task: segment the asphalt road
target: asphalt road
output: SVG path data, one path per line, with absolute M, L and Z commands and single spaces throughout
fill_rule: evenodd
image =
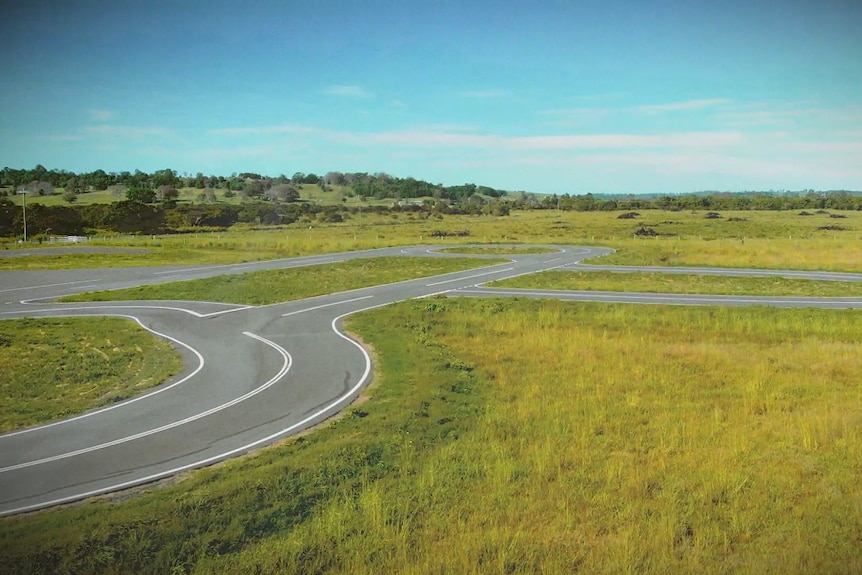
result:
M 154 333 L 172 340 L 185 357 L 185 371 L 149 393 L 110 407 L 52 424 L 0 435 L 0 516 L 21 513 L 143 484 L 239 455 L 312 426 L 346 407 L 370 380 L 372 366 L 368 353 L 338 330 L 343 316 L 403 300 L 441 294 L 453 296 L 518 296 L 626 303 L 694 305 L 757 305 L 862 308 L 862 298 L 743 297 L 497 289 L 481 288 L 482 283 L 555 268 L 610 269 L 578 263 L 611 252 L 607 248 L 561 247 L 554 253 L 514 256 L 510 263 L 268 306 L 246 306 L 209 302 L 150 302 L 48 303 L 54 298 L 68 294 L 271 269 L 324 264 L 358 258 L 399 255 L 445 256 L 427 247 L 395 248 L 234 265 L 82 270 L 0 272 L 0 319 L 23 317 L 52 317 L 90 315 L 114 315 L 132 318 Z M 862 274 L 827 274 L 754 270 L 623 268 L 629 271 L 662 271 L 803 277 L 834 280 L 862 281 Z

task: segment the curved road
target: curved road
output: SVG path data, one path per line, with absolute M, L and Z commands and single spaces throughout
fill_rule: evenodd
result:
M 862 281 L 862 274 L 704 269 L 618 268 L 580 265 L 581 260 L 611 253 L 608 248 L 560 247 L 553 253 L 514 256 L 509 263 L 268 306 L 245 306 L 207 302 L 150 302 L 46 303 L 54 298 L 68 294 L 262 270 L 332 263 L 349 259 L 398 255 L 446 256 L 426 247 L 394 248 L 242 264 L 216 266 L 12 272 L 0 272 L 0 319 L 22 317 L 52 317 L 90 315 L 113 315 L 132 318 L 151 331 L 173 341 L 184 356 L 184 372 L 143 396 L 63 421 L 0 435 L 0 516 L 21 513 L 146 483 L 235 456 L 317 424 L 349 404 L 369 380 L 372 362 L 362 347 L 339 332 L 340 320 L 346 315 L 407 299 L 437 295 L 550 297 L 569 300 L 684 305 L 759 305 L 862 308 L 862 298 L 745 297 L 492 289 L 480 287 L 486 282 L 557 268 L 770 275 L 831 280 Z

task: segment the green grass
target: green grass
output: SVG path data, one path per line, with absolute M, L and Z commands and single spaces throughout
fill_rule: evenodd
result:
M 97 255 L 31 256 L 24 258 L 0 258 L 0 269 L 43 269 L 231 263 L 374 248 L 432 243 L 440 245 L 489 244 L 599 245 L 616 248 L 618 252 L 599 261 L 629 265 L 724 266 L 851 271 L 862 271 L 862 250 L 857 249 L 862 238 L 862 213 L 848 212 L 841 223 L 849 232 L 817 231 L 816 227 L 835 222 L 826 215 L 803 217 L 787 212 L 727 212 L 721 220 L 706 220 L 703 212 L 644 211 L 640 220 L 618 220 L 619 212 L 582 213 L 545 211 L 516 211 L 507 217 L 430 215 L 407 212 L 352 214 L 343 223 L 325 224 L 308 217 L 288 226 L 254 230 L 240 226 L 228 232 L 206 232 L 180 235 L 101 238 L 90 245 L 148 248 L 148 254 L 103 254 Z M 664 235 L 644 239 L 633 235 L 642 224 Z M 443 234 L 464 234 L 468 236 L 437 237 Z M 746 221 L 729 221 L 736 217 Z
M 513 255 L 526 254 L 552 253 L 558 251 L 552 248 L 534 247 L 517 247 L 495 246 L 486 246 L 484 247 L 466 247 L 444 248 L 437 251 L 444 253 L 469 254 L 474 255 L 499 254 L 509 254 Z
M 389 283 L 492 265 L 498 261 L 460 258 L 389 257 L 353 260 L 333 264 L 255 272 L 116 290 L 93 292 L 64 297 L 61 301 L 177 300 L 213 301 L 254 305 L 265 305 Z
M 7 573 L 502 573 L 634 572 L 649 573 L 854 573 L 862 570 L 862 405 L 857 382 L 862 366 L 862 323 L 853 311 L 716 308 L 671 308 L 513 300 L 433 299 L 406 302 L 350 318 L 348 327 L 373 343 L 379 360 L 370 400 L 350 408 L 346 416 L 302 438 L 192 474 L 186 480 L 114 505 L 106 501 L 1 521 L 0 548 Z
M 626 291 L 630 292 L 735 295 L 771 295 L 829 297 L 849 297 L 862 295 L 862 282 L 849 282 L 794 279 L 779 277 L 740 277 L 687 274 L 593 271 L 585 272 L 555 270 L 489 283 L 489 287 L 503 287 L 532 289 L 594 291 Z
M 74 205 L 102 204 L 112 203 L 120 200 L 125 200 L 125 194 L 120 198 L 107 189 L 102 191 L 94 191 L 78 194 Z M 47 206 L 64 206 L 71 205 L 62 197 L 66 190 L 63 187 L 55 188 L 55 194 L 48 196 L 35 196 L 28 194 L 26 200 L 28 206 L 32 204 L 41 204 Z M 15 204 L 20 206 L 23 201 L 22 197 L 17 194 L 13 194 L 8 197 Z
M 180 355 L 167 342 L 157 338 L 129 320 L 114 318 L 66 318 L 62 319 L 18 319 L 0 320 L 0 433 L 48 422 L 114 403 L 136 395 L 162 382 L 181 369 Z

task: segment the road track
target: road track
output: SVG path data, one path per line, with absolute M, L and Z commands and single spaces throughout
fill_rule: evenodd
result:
M 862 308 L 862 298 L 825 298 L 697 295 L 497 289 L 483 287 L 484 283 L 552 269 L 601 270 L 775 276 L 825 280 L 862 281 L 862 274 L 703 268 L 608 267 L 581 264 L 582 260 L 609 254 L 609 248 L 557 247 L 554 253 L 513 255 L 508 263 L 266 306 L 237 305 L 214 302 L 160 301 L 138 302 L 50 303 L 57 297 L 87 291 L 113 289 L 253 271 L 319 265 L 360 258 L 407 255 L 451 258 L 429 246 L 374 250 L 241 264 L 83 270 L 0 272 L 0 319 L 26 317 L 114 316 L 131 318 L 156 334 L 172 341 L 184 357 L 184 372 L 151 391 L 128 401 L 58 422 L 0 435 L 0 515 L 18 514 L 144 484 L 248 452 L 319 423 L 350 404 L 372 377 L 371 359 L 362 347 L 339 330 L 342 319 L 348 315 L 403 300 L 438 295 L 475 297 L 514 296 L 570 300 L 666 305 L 760 305 L 790 307 Z

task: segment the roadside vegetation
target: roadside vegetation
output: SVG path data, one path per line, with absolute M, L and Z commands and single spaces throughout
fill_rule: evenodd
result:
M 862 212 L 845 212 L 842 221 L 846 231 L 818 230 L 833 220 L 827 213 L 805 218 L 789 212 L 726 212 L 723 219 L 706 219 L 703 212 L 676 212 L 652 210 L 635 222 L 619 218 L 620 212 L 560 212 L 552 210 L 515 211 L 508 217 L 451 215 L 430 211 L 369 213 L 353 214 L 339 223 L 300 220 L 292 224 L 254 229 L 233 228 L 229 231 L 207 231 L 169 235 L 116 235 L 92 239 L 85 245 L 145 249 L 138 253 L 87 254 L 73 251 L 63 255 L 39 255 L 33 244 L 26 247 L 35 254 L 24 257 L 0 257 L 0 269 L 41 269 L 234 263 L 383 247 L 430 244 L 453 247 L 468 244 L 533 244 L 598 245 L 616 248 L 616 253 L 594 262 L 630 265 L 712 266 L 845 271 L 862 271 L 862 252 L 857 248 L 862 240 Z M 640 229 L 657 230 L 655 236 L 636 235 Z M 8 254 L 19 247 L 10 244 Z
M 401 303 L 348 318 L 347 327 L 375 348 L 375 381 L 363 400 L 312 432 L 264 450 L 151 487 L 54 510 L 0 520 L 0 570 L 4 573 L 382 573 L 688 572 L 719 573 L 862 573 L 862 404 L 857 375 L 862 372 L 862 326 L 857 311 L 755 308 L 674 308 L 505 299 L 431 299 Z M 862 200 L 855 194 L 727 195 L 650 198 L 541 197 L 468 185 L 442 189 L 421 181 L 366 174 L 301 174 L 273 179 L 254 174 L 179 179 L 172 170 L 119 175 L 58 175 L 42 168 L 41 174 L 1 172 L 9 191 L 27 183 L 30 244 L 13 243 L 23 227 L 21 197 L 0 198 L 0 234 L 12 239 L 0 249 L 34 251 L 53 235 L 86 232 L 91 246 L 141 248 L 137 253 L 0 256 L 0 270 L 234 263 L 404 245 L 498 244 L 477 253 L 519 253 L 513 244 L 603 245 L 617 251 L 590 264 L 741 267 L 862 272 Z M 208 299 L 260 304 L 408 278 L 390 268 L 410 268 L 410 277 L 454 271 L 421 266 L 457 265 L 454 260 L 398 258 L 263 273 L 109 293 L 112 299 Z M 855 295 L 858 285 L 793 280 L 592 273 L 518 278 L 534 287 L 802 295 Z M 0 321 L 0 385 L 16 374 L 35 372 L 46 381 L 24 391 L 38 397 L 75 388 L 53 383 L 64 360 L 37 343 L 25 364 L 7 363 L 27 343 L 17 338 L 28 329 Z M 59 345 L 85 358 L 95 347 L 111 358 L 103 333 L 88 317 L 73 329 L 40 324 L 39 337 L 78 336 Z M 126 396 L 98 389 L 77 411 Z M 74 376 L 79 385 L 96 377 L 84 371 Z M 126 350 L 119 335 L 109 343 Z M 460 269 L 492 263 L 474 260 Z
M 181 358 L 169 343 L 154 336 L 130 320 L 117 318 L 50 318 L 0 320 L 0 433 L 56 420 L 127 399 L 163 382 L 181 369 Z
M 857 382 L 862 366 L 862 325 L 855 312 L 801 309 L 648 307 L 507 299 L 431 299 L 406 302 L 349 318 L 348 327 L 374 346 L 379 366 L 367 400 L 315 432 L 190 475 L 178 483 L 146 491 L 120 504 L 105 500 L 1 521 L 0 552 L 6 573 L 334 573 L 547 572 L 850 573 L 862 570 L 862 486 L 862 405 Z
M 536 247 L 488 246 L 463 246 L 465 247 L 443 248 L 437 251 L 444 253 L 463 254 L 478 255 L 501 254 L 511 255 L 528 254 L 553 253 L 558 251 L 552 248 Z
M 210 301 L 254 305 L 265 305 L 316 296 L 487 266 L 506 261 L 468 258 L 384 257 L 352 260 L 331 264 L 262 271 L 114 290 L 84 293 L 65 297 L 62 301 L 171 300 Z
M 700 275 L 696 274 L 554 270 L 488 283 L 489 287 L 555 290 L 601 291 L 725 295 L 762 295 L 826 297 L 845 297 L 862 296 L 862 282 L 849 282 L 796 279 L 780 277 L 745 277 Z

